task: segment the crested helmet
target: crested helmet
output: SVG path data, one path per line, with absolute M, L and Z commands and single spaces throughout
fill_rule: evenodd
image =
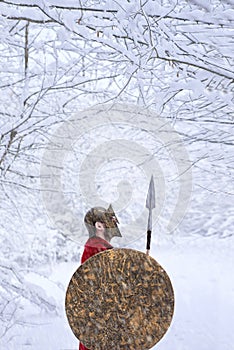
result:
M 114 236 L 121 237 L 123 237 L 122 236 L 119 229 L 117 224 L 119 223 L 119 222 L 114 211 L 112 207 L 112 205 L 111 205 L 106 209 L 102 207 L 94 207 L 89 210 L 86 214 L 84 218 L 84 222 L 89 233 L 89 237 L 91 237 L 95 236 L 96 228 L 95 229 L 95 224 L 96 222 L 100 222 L 104 224 L 105 226 L 105 237 L 107 241 L 110 241 Z

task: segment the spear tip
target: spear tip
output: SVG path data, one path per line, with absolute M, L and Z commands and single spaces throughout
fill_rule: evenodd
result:
M 154 179 L 152 174 L 151 178 L 148 191 L 146 202 L 146 208 L 150 210 L 154 209 L 155 207 L 155 192 Z

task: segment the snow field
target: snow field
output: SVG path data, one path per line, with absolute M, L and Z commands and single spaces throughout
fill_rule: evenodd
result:
M 181 239 L 173 243 L 169 242 L 153 247 L 151 254 L 162 266 L 167 272 L 171 280 L 175 294 L 175 311 L 171 326 L 163 338 L 153 349 L 162 350 L 174 349 L 179 350 L 232 350 L 234 342 L 234 334 L 233 330 L 234 320 L 234 293 L 233 270 L 233 258 L 232 253 L 233 239 L 218 239 L 211 237 L 191 240 L 191 238 Z M 50 267 L 43 266 L 40 272 L 31 273 L 26 276 L 27 281 L 38 284 L 56 303 L 59 311 L 55 314 L 49 314 L 38 309 L 25 302 L 22 306 L 25 320 L 18 323 L 18 332 L 14 331 L 14 335 L 7 344 L 5 343 L 3 349 L 62 350 L 73 350 L 78 349 L 78 341 L 73 334 L 67 322 L 64 305 L 66 289 L 72 275 L 79 265 L 75 263 L 61 263 Z M 47 278 L 42 276 L 47 274 Z

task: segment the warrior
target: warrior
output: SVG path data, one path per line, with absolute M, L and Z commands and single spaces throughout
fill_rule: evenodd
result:
M 153 176 L 150 183 L 146 204 L 149 214 L 147 230 L 147 254 L 133 249 L 114 249 L 110 243 L 112 237 L 117 236 L 121 237 L 116 216 L 111 205 L 108 209 L 97 207 L 90 209 L 85 216 L 84 221 L 89 233 L 89 238 L 85 245 L 81 261 L 82 263 L 72 277 L 66 292 L 66 313 L 73 332 L 84 344 L 80 343 L 79 350 L 98 349 L 150 349 L 163 337 L 170 325 L 174 310 L 174 293 L 169 277 L 160 264 L 149 255 L 152 226 L 152 211 L 155 207 L 155 198 Z
M 122 237 L 119 229 L 117 224 L 119 223 L 114 211 L 111 205 L 107 209 L 100 207 L 95 207 L 90 209 L 85 215 L 84 220 L 86 227 L 89 233 L 89 238 L 86 243 L 84 249 L 81 259 L 81 263 L 84 263 L 88 259 L 94 255 L 108 249 L 112 249 L 113 247 L 110 243 L 111 239 L 115 236 Z M 78 350 L 88 350 L 81 342 Z

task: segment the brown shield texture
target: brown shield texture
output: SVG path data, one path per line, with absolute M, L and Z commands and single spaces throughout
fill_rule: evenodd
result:
M 174 310 L 174 292 L 168 275 L 156 260 L 142 252 L 131 249 L 112 249 L 103 252 L 92 257 L 79 267 L 72 277 L 67 289 L 65 305 L 68 321 L 74 334 L 87 348 L 95 350 L 115 349 L 144 350 L 152 348 L 165 334 L 171 323 Z

